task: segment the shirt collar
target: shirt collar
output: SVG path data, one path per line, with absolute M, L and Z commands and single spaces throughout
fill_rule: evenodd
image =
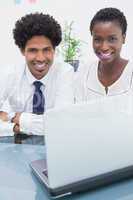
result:
M 26 76 L 28 81 L 30 85 L 32 85 L 34 81 L 39 81 L 43 83 L 45 85 L 46 85 L 49 77 L 51 73 L 53 67 L 52 66 L 54 65 L 51 66 L 48 72 L 43 78 L 38 80 L 33 76 L 28 67 L 26 63 L 25 72 Z

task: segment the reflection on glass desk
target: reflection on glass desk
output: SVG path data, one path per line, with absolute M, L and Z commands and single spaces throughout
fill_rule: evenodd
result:
M 48 195 L 43 186 L 34 175 L 31 170 L 29 166 L 30 162 L 37 159 L 41 159 L 45 157 L 45 145 L 29 145 L 23 144 L 21 145 L 17 144 L 1 143 L 0 146 L 0 200 L 25 200 L 23 199 L 30 200 L 45 200 L 49 199 Z M 131 179 L 126 181 L 115 184 L 95 190 L 89 192 L 89 191 L 84 193 L 68 196 L 60 199 L 65 200 L 102 200 L 133 200 L 133 179 Z
M 17 134 L 13 136 L 4 136 L 0 137 L 0 143 L 8 143 L 23 144 L 31 144 L 35 145 L 36 144 L 40 145 L 44 145 L 44 136 L 31 135 L 23 134 Z

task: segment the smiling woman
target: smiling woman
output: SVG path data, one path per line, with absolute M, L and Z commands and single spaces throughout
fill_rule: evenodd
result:
M 105 8 L 98 11 L 93 18 L 90 24 L 90 30 L 92 37 L 92 42 L 94 51 L 98 59 L 97 61 L 88 66 L 81 67 L 78 79 L 78 85 L 76 89 L 76 100 L 79 101 L 84 100 L 82 101 L 87 101 L 91 99 L 100 98 L 105 96 L 109 96 L 121 94 L 129 91 L 129 89 L 132 89 L 132 83 L 133 65 L 130 61 L 126 59 L 121 57 L 121 52 L 122 46 L 125 42 L 127 26 L 127 22 L 125 17 L 123 13 L 119 9 L 115 8 Z

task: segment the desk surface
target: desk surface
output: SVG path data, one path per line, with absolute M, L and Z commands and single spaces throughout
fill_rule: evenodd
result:
M 15 144 L 0 144 L 0 199 L 3 200 L 25 200 L 23 199 L 30 200 L 45 200 L 49 199 L 47 194 L 44 188 L 40 183 L 37 178 L 33 175 L 29 166 L 30 162 L 36 159 L 44 158 L 45 156 L 45 147 L 40 145 L 27 145 L 21 144 L 23 145 Z M 88 199 L 93 200 L 105 200 L 103 199 L 112 200 L 133 200 L 133 178 L 132 180 L 128 180 L 120 183 L 115 184 L 96 190 L 90 192 L 86 192 L 81 194 L 71 195 L 73 196 L 64 197 L 63 200 L 69 199 L 70 200 L 84 200 Z

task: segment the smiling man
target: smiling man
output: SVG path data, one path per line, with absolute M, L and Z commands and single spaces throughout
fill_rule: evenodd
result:
M 61 27 L 57 22 L 52 16 L 41 13 L 35 13 L 26 15 L 16 22 L 13 32 L 15 43 L 19 48 L 25 59 L 25 62 L 23 66 L 17 66 L 17 67 L 14 73 L 14 82 L 15 88 L 3 109 L 5 112 L 1 113 L 1 118 L 5 121 L 10 119 L 13 124 L 13 130 L 15 133 L 24 132 L 28 134 L 43 135 L 44 133 L 43 116 L 46 110 L 53 107 L 65 105 L 73 102 L 73 92 L 72 88 L 73 74 L 73 68 L 69 64 L 62 62 L 58 62 L 55 56 L 55 52 L 56 46 L 60 45 L 61 39 Z

